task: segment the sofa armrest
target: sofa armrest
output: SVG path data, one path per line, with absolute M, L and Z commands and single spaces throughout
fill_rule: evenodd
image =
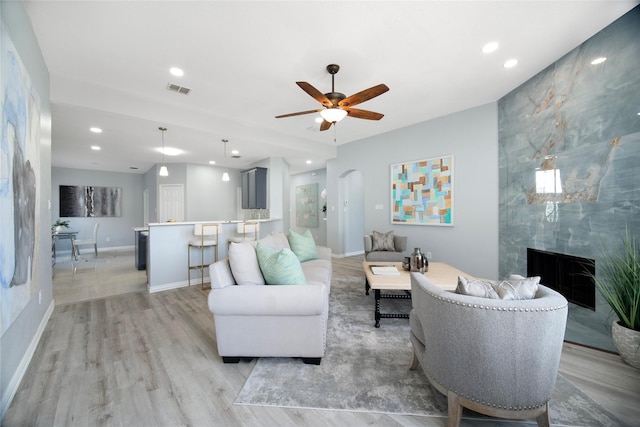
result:
M 317 246 L 318 256 L 319 259 L 326 259 L 330 260 L 331 259 L 331 255 L 332 253 L 331 248 L 323 246 Z
M 365 255 L 372 251 L 372 239 L 371 235 L 365 235 L 363 236 L 364 240 L 364 249 Z M 395 246 L 395 241 L 394 244 Z
M 228 258 L 225 258 L 214 263 L 209 266 L 209 273 L 211 284 L 211 289 L 219 289 L 227 287 L 235 284 L 235 280 L 232 274 Z
M 402 236 L 394 235 L 394 243 L 395 251 L 398 252 L 402 252 L 406 251 L 407 245 L 407 236 Z
M 237 285 L 219 289 L 212 289 L 208 297 L 208 305 L 210 310 L 214 315 L 275 316 L 292 316 L 317 315 L 322 314 L 328 301 L 325 285 Z

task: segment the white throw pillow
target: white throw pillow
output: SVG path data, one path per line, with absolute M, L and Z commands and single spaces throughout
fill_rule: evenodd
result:
M 238 285 L 252 284 L 257 285 L 264 285 L 265 281 L 259 266 L 255 248 L 251 241 L 246 241 L 238 243 L 232 242 L 229 248 L 228 255 L 230 267 L 235 280 Z

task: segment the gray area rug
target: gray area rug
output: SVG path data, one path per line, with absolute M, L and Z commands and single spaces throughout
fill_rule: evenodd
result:
M 300 359 L 286 358 L 260 358 L 236 399 L 235 404 L 285 407 L 326 409 L 443 417 L 447 416 L 447 399 L 431 386 L 420 368 L 413 371 L 408 369 L 412 354 L 409 338 L 408 319 L 382 319 L 380 329 L 374 327 L 374 302 L 373 291 L 368 297 L 364 293 L 364 279 L 334 275 L 331 292 L 326 355 L 319 366 L 305 365 Z M 621 426 L 620 421 L 583 393 L 563 377 L 559 375 L 551 405 L 551 418 L 553 425 L 572 426 Z M 411 300 L 382 300 L 382 312 L 398 311 L 409 312 Z M 484 417 L 469 411 L 465 411 L 464 417 Z

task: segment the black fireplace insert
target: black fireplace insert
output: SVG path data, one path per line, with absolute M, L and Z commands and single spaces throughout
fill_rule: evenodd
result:
M 595 273 L 595 261 L 591 259 L 527 248 L 527 276 L 540 276 L 542 284 L 559 292 L 570 302 L 595 311 L 595 284 L 593 280 Z

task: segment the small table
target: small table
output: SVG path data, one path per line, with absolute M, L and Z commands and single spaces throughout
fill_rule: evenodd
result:
M 78 233 L 77 231 L 65 231 L 63 232 L 52 232 L 53 246 L 53 251 L 54 259 L 56 259 L 56 244 L 58 240 L 63 239 L 75 240 L 76 237 Z M 72 256 L 74 255 L 73 252 L 73 241 L 72 244 Z
M 375 327 L 380 328 L 380 318 L 409 318 L 409 313 L 380 313 L 380 299 L 411 299 L 411 280 L 410 272 L 403 269 L 401 262 L 370 262 L 364 261 L 363 266 L 366 278 L 366 288 L 375 290 Z M 429 264 L 429 269 L 424 275 L 434 284 L 446 290 L 455 290 L 457 286 L 458 276 L 473 277 L 445 263 L 439 262 L 433 262 Z M 392 265 L 396 267 L 400 274 L 396 275 L 375 275 L 370 268 L 374 265 Z M 390 291 L 404 291 L 404 293 L 382 293 L 383 290 Z

